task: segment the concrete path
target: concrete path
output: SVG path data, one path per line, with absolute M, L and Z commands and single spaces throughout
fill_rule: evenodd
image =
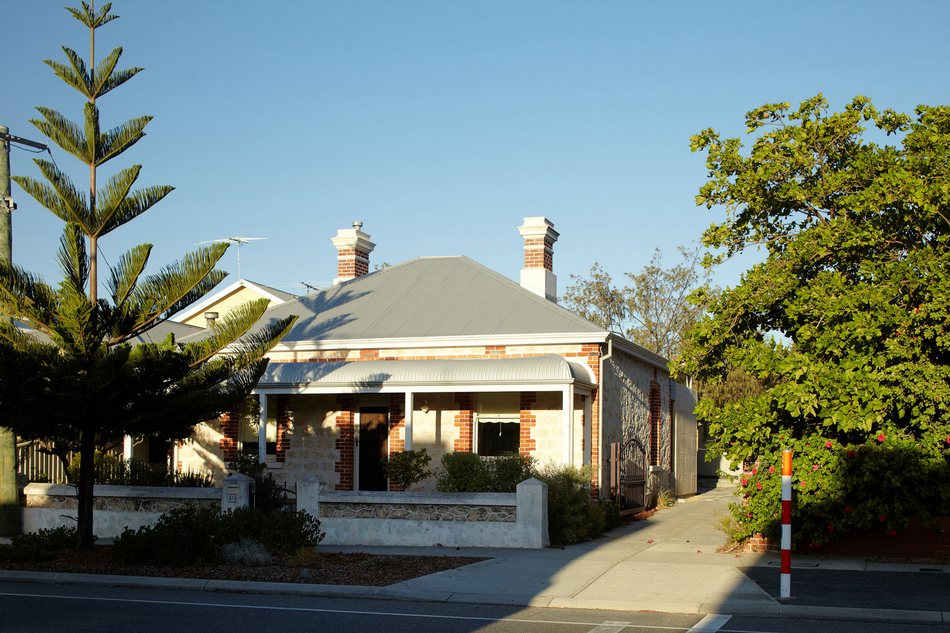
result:
M 489 560 L 384 587 L 316 585 L 40 573 L 0 571 L 0 579 L 153 587 L 176 587 L 217 591 L 269 592 L 346 597 L 366 597 L 434 601 L 634 611 L 639 610 L 697 614 L 710 613 L 763 616 L 926 623 L 950 623 L 950 599 L 944 607 L 939 599 L 916 603 L 906 598 L 890 579 L 883 581 L 894 589 L 878 595 L 894 597 L 867 605 L 855 600 L 820 601 L 822 582 L 832 582 L 839 593 L 851 586 L 853 597 L 865 593 L 863 588 L 878 581 L 873 571 L 920 572 L 919 566 L 872 563 L 857 559 L 795 558 L 792 577 L 792 601 L 779 602 L 764 589 L 779 578 L 776 554 L 718 553 L 725 537 L 716 527 L 719 518 L 726 516 L 735 489 L 722 486 L 683 501 L 646 519 L 615 530 L 597 540 L 560 549 L 526 550 L 462 548 L 337 547 L 321 546 L 324 551 L 359 551 L 377 554 L 479 556 Z M 829 570 L 852 574 L 845 580 L 831 574 L 815 578 L 796 595 L 796 569 Z M 929 565 L 930 571 L 950 576 L 950 565 Z
M 424 548 L 426 553 L 491 556 L 491 560 L 411 580 L 389 588 L 395 592 L 431 596 L 437 599 L 478 602 L 493 601 L 508 604 L 604 609 L 651 610 L 684 613 L 709 613 L 727 607 L 734 612 L 776 606 L 775 600 L 739 570 L 740 564 L 755 565 L 762 556 L 716 553 L 725 538 L 715 527 L 715 516 L 725 513 L 733 494 L 730 488 L 720 488 L 679 503 L 675 507 L 661 511 L 649 519 L 620 528 L 597 540 L 561 549 L 529 550 L 497 550 Z M 418 548 L 360 548 L 377 553 L 421 553 Z M 357 548 L 334 548 L 343 551 L 353 551 Z

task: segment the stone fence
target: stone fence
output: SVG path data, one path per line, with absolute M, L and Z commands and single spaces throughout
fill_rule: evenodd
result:
M 297 484 L 297 508 L 319 518 L 326 535 L 323 544 L 354 545 L 482 547 L 541 548 L 549 545 L 546 484 L 533 478 L 518 484 L 516 493 L 424 493 L 402 492 L 353 492 L 325 491 L 325 485 L 315 477 L 308 477 Z
M 324 544 L 346 545 L 447 546 L 541 548 L 549 545 L 546 484 L 535 479 L 522 482 L 514 493 L 329 492 L 316 477 L 308 477 L 297 484 L 297 508 L 319 518 L 326 533 Z M 114 538 L 127 527 L 134 529 L 153 523 L 164 513 L 179 507 L 192 506 L 229 510 L 249 505 L 252 480 L 242 475 L 231 475 L 224 480 L 222 488 L 141 487 L 95 485 L 94 533 L 101 538 Z M 72 485 L 30 483 L 23 488 L 22 528 L 24 532 L 35 532 L 41 529 L 75 525 L 77 514 L 76 488 Z
M 222 488 L 161 487 L 96 485 L 94 489 L 94 533 L 101 538 L 111 538 L 117 536 L 127 527 L 134 529 L 153 523 L 164 513 L 183 506 L 197 506 L 221 509 L 222 505 Z M 24 504 L 22 512 L 22 531 L 26 533 L 35 532 L 41 529 L 76 525 L 78 504 L 76 486 L 66 484 L 30 483 L 23 488 Z

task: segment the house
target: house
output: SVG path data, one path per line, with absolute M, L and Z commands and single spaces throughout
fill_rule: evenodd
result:
M 297 299 L 296 295 L 259 283 L 248 280 L 242 278 L 222 289 L 208 295 L 201 300 L 192 304 L 171 317 L 170 321 L 204 329 L 219 318 L 224 318 L 234 308 L 247 302 L 262 298 L 268 299 L 270 308 Z
M 670 380 L 665 359 L 558 306 L 552 253 L 559 234 L 545 217 L 528 217 L 518 229 L 524 241 L 524 263 L 519 284 L 466 257 L 422 257 L 371 272 L 368 261 L 375 245 L 357 222 L 331 239 L 337 251 L 337 275 L 333 287 L 271 307 L 264 318 L 298 315 L 294 328 L 269 354 L 271 362 L 256 390 L 260 416 L 234 413 L 201 425 L 175 452 L 178 469 L 213 468 L 218 476 L 242 451 L 257 455 L 278 479 L 290 484 L 316 474 L 331 490 L 394 490 L 382 472 L 388 456 L 403 450 L 426 448 L 437 465 L 442 455 L 453 450 L 495 455 L 512 452 L 534 457 L 539 461 L 590 467 L 593 488 L 606 495 L 624 469 L 650 471 L 653 489 L 675 485 L 680 495 L 696 492 L 696 431 L 691 390 Z M 621 444 L 638 449 L 624 456 L 617 452 Z M 419 485 L 433 489 L 434 480 Z M 645 467 L 628 467 L 639 460 Z

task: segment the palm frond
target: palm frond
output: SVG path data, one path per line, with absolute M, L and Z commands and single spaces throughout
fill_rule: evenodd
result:
M 131 67 L 125 69 L 117 70 L 113 72 L 104 80 L 99 88 L 99 96 L 103 95 L 120 86 L 145 69 L 141 67 Z
M 96 217 L 94 223 L 96 236 L 103 234 L 102 228 L 108 223 L 135 183 L 141 171 L 141 165 L 132 165 L 134 166 L 120 170 L 109 179 L 104 186 L 97 191 L 97 200 Z
M 96 156 L 96 165 L 100 165 L 117 156 L 131 147 L 144 136 L 144 128 L 154 117 L 147 115 L 134 118 L 98 136 L 98 150 Z
M 236 367 L 242 370 L 259 362 L 267 352 L 283 339 L 293 326 L 297 319 L 296 314 L 285 318 L 272 320 L 260 328 L 246 335 L 239 340 L 234 347 L 232 356 Z
M 20 176 L 15 176 L 11 179 L 22 188 L 41 205 L 48 209 L 63 221 L 71 221 L 73 217 L 71 210 L 64 205 L 62 200 L 54 190 L 48 185 L 33 178 Z
M 89 264 L 84 236 L 78 224 L 71 222 L 66 224 L 60 240 L 60 247 L 58 258 L 64 277 L 62 284 L 70 284 L 75 291 L 84 294 L 89 272 Z
M 38 330 L 51 335 L 56 321 L 57 295 L 53 288 L 46 284 L 37 276 L 17 266 L 0 262 L 0 312 L 21 321 Z
M 85 97 L 90 98 L 94 95 L 93 86 L 83 59 L 73 50 L 64 46 L 62 48 L 70 64 L 69 66 L 52 60 L 43 60 L 53 70 L 54 74 L 62 79 L 68 84 L 73 87 Z
M 115 68 L 120 57 L 123 51 L 122 47 L 117 47 L 105 58 L 96 66 L 94 77 L 95 78 L 94 93 L 97 97 L 101 97 L 124 83 L 143 70 L 140 66 L 116 71 Z
M 94 102 L 86 102 L 84 105 L 84 117 L 86 145 L 86 155 L 90 158 L 85 162 L 90 163 L 94 162 L 97 166 L 100 164 L 97 160 L 102 142 L 100 131 L 100 125 L 99 110 L 97 106 Z
M 110 3 L 105 3 L 100 9 L 98 13 L 95 17 L 94 28 L 97 28 L 119 18 L 119 16 L 108 12 L 111 10 L 112 4 Z
M 141 244 L 124 253 L 112 269 L 109 282 L 109 289 L 114 305 L 118 308 L 124 304 L 132 292 L 147 263 L 152 248 L 152 244 Z
M 230 310 L 225 317 L 214 322 L 210 328 L 210 335 L 199 341 L 185 345 L 183 349 L 184 353 L 189 356 L 192 365 L 198 365 L 205 362 L 242 337 L 261 319 L 269 304 L 269 300 L 261 298 L 256 300 L 249 301 Z
M 33 352 L 50 352 L 52 346 L 40 340 L 35 334 L 17 327 L 14 323 L 8 320 L 0 320 L 0 340 L 7 344 L 15 350 L 28 353 Z
M 227 249 L 228 244 L 214 244 L 188 254 L 181 262 L 174 263 L 140 281 L 130 295 L 127 301 L 130 313 L 135 315 L 136 324 L 127 334 L 125 340 L 151 327 L 158 321 L 170 315 L 196 300 L 227 275 L 213 268 Z
M 174 186 L 160 185 L 143 188 L 135 191 L 121 199 L 118 205 L 108 213 L 99 214 L 99 234 L 104 235 L 137 217 L 152 207 L 174 190 Z
M 98 12 L 93 12 L 89 3 L 82 1 L 80 9 L 65 7 L 73 16 L 77 20 L 89 28 L 94 29 L 104 25 L 120 16 L 109 13 L 111 7 L 111 3 L 107 3 L 101 7 Z
M 93 219 L 90 214 L 86 197 L 73 183 L 71 179 L 52 162 L 40 159 L 33 160 L 49 183 L 53 186 L 69 216 L 65 221 L 80 223 L 87 235 L 93 231 Z
M 53 109 L 40 106 L 35 109 L 43 116 L 45 120 L 31 118 L 30 122 L 41 132 L 64 150 L 86 163 L 91 163 L 92 156 L 87 156 L 87 141 L 80 126 Z

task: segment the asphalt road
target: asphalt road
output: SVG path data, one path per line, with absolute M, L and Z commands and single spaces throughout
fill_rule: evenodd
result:
M 791 599 L 786 604 L 793 605 L 810 605 L 867 609 L 894 609 L 932 611 L 950 611 L 950 573 L 943 571 L 930 572 L 924 571 L 855 571 L 820 569 L 793 568 L 791 576 Z M 779 575 L 774 567 L 752 567 L 741 570 L 774 598 L 779 595 Z
M 321 598 L 279 595 L 218 593 L 157 589 L 143 589 L 0 582 L 0 633 L 122 632 L 161 633 L 186 630 L 207 633 L 275 630 L 281 633 L 343 631 L 385 631 L 389 633 L 467 632 L 506 633 L 581 633 L 672 633 L 949 633 L 950 625 L 883 624 L 742 617 L 663 614 L 659 613 L 506 607 L 502 606 Z

